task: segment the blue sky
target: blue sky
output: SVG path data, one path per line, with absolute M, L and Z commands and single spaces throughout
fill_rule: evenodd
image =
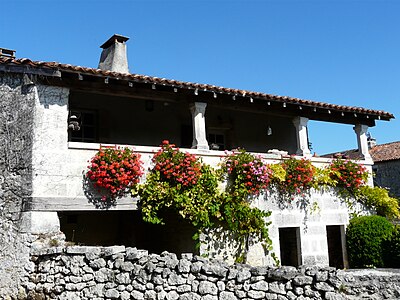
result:
M 15 49 L 18 58 L 26 57 L 34 60 L 53 61 L 97 68 L 100 52 L 100 45 L 115 32 L 132 38 L 128 41 L 128 57 L 131 72 L 186 81 L 212 84 L 338 104 L 363 107 L 388 111 L 400 118 L 400 1 L 331 1 L 327 0 L 313 1 L 223 0 L 127 1 L 56 1 L 4 0 L 0 14 L 0 47 Z M 310 122 L 309 133 L 314 152 L 323 153 L 356 147 L 356 137 L 350 125 Z M 400 121 L 396 119 L 389 122 L 379 121 L 370 131 L 380 144 L 400 140 Z

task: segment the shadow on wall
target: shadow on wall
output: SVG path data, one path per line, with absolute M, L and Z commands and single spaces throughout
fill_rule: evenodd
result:
M 166 225 L 155 225 L 143 221 L 139 211 L 94 211 L 92 212 L 58 212 L 61 230 L 66 236 L 66 240 L 81 245 L 101 246 L 122 245 L 143 249 L 147 249 L 150 253 L 155 253 L 159 254 L 165 251 L 177 253 L 199 253 L 195 246 L 195 242 L 192 237 L 196 231 L 191 225 L 175 215 L 171 213 L 166 213 L 165 217 Z

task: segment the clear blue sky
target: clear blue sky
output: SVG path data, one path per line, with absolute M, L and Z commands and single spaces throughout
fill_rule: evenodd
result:
M 186 81 L 212 84 L 338 104 L 363 107 L 388 111 L 400 119 L 400 1 L 333 1 L 237 0 L 191 1 L 187 0 L 155 1 L 100 1 L 40 1 L 2 0 L 1 4 L 0 21 L 0 47 L 16 49 L 18 58 L 26 57 L 34 60 L 53 61 L 97 68 L 100 51 L 99 46 L 115 32 L 132 38 L 128 41 L 128 57 L 131 72 Z M 319 123 L 311 122 L 309 132 L 314 151 L 322 153 L 356 147 L 356 138 L 351 126 L 332 123 Z M 370 131 L 380 144 L 400 140 L 400 121 L 396 119 L 390 122 L 380 121 Z

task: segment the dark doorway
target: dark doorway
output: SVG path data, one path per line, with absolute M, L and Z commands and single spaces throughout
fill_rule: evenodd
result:
M 331 226 L 326 226 L 327 236 L 328 247 L 329 259 L 329 266 L 334 267 L 339 269 L 343 269 L 345 265 L 344 264 L 345 260 L 343 255 L 345 250 L 344 243 L 344 225 L 329 225 Z
M 301 258 L 300 235 L 300 231 L 299 227 L 288 227 L 286 228 L 279 228 L 280 253 L 281 255 L 281 265 L 286 266 L 293 266 L 298 267 L 301 263 Z
M 166 225 L 155 225 L 143 221 L 139 211 L 106 211 L 82 212 L 76 211 L 74 212 L 58 212 L 61 230 L 66 236 L 66 240 L 76 243 L 78 245 L 97 245 L 101 246 L 122 245 L 148 250 L 151 253 L 159 253 L 166 251 L 177 253 L 198 253 L 195 247 L 195 243 L 192 238 L 195 230 L 191 225 L 170 212 L 163 215 Z

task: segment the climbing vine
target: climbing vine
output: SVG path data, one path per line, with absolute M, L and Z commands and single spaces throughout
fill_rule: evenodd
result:
M 163 141 L 159 149 L 152 158 L 152 165 L 147 174 L 146 179 L 142 184 L 138 184 L 142 171 L 140 156 L 127 149 L 101 149 L 92 159 L 86 175 L 97 187 L 109 190 L 110 197 L 116 197 L 130 189 L 133 195 L 139 196 L 139 208 L 145 221 L 155 224 L 164 224 L 164 213 L 170 210 L 189 222 L 198 230 L 194 237 L 200 244 L 200 234 L 217 227 L 222 227 L 229 231 L 240 245 L 237 255 L 238 261 L 246 261 L 246 255 L 251 241 L 262 242 L 266 251 L 272 250 L 268 230 L 270 224 L 267 220 L 271 213 L 252 206 L 253 199 L 268 190 L 280 192 L 282 201 L 289 201 L 297 197 L 308 197 L 310 189 L 331 188 L 341 197 L 354 200 L 374 209 L 379 214 L 391 218 L 400 217 L 397 199 L 391 198 L 385 189 L 366 186 L 369 174 L 364 167 L 350 160 L 335 159 L 326 168 L 317 168 L 309 160 L 290 157 L 277 164 L 266 164 L 261 157 L 256 156 L 241 149 L 226 153 L 216 170 L 212 168 L 195 155 L 183 152 L 168 141 Z

